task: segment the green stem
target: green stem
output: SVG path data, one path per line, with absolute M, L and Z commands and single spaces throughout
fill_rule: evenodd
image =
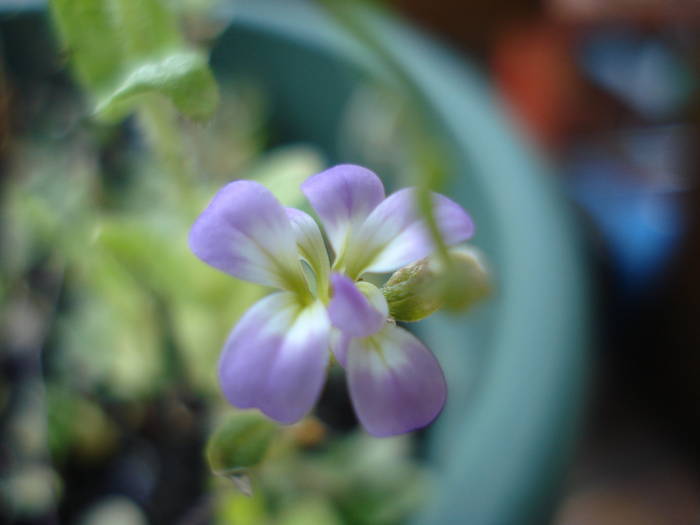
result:
M 416 196 L 418 208 L 423 215 L 436 247 L 436 252 L 441 262 L 448 271 L 452 266 L 452 262 L 438 226 L 434 213 L 430 190 L 440 188 L 444 182 L 448 169 L 446 160 L 448 156 L 441 144 L 432 137 L 439 136 L 436 132 L 437 125 L 421 88 L 408 73 L 402 64 L 381 41 L 376 32 L 362 20 L 354 3 L 341 0 L 316 0 L 318 4 L 378 57 L 397 81 L 400 88 L 404 90 L 408 99 L 415 102 L 417 110 L 407 128 L 410 132 L 411 150 L 415 151 L 417 163 L 421 166 L 424 174 L 417 182 L 418 191 Z
M 150 146 L 164 169 L 173 179 L 178 192 L 179 199 L 184 203 L 188 202 L 188 195 L 195 177 L 192 161 L 187 155 L 187 150 L 178 121 L 176 112 L 169 101 L 157 95 L 151 95 L 139 108 L 138 115 Z
M 185 210 L 191 211 L 191 196 L 195 179 L 195 174 L 192 161 L 188 156 L 184 138 L 178 122 L 177 112 L 168 100 L 154 94 L 147 97 L 138 109 L 138 116 L 150 148 L 175 188 L 179 206 Z M 185 361 L 181 349 L 173 338 L 172 327 L 172 316 L 163 298 L 153 291 L 151 295 L 157 304 L 160 323 L 164 336 L 165 351 L 163 355 L 164 367 L 178 382 L 185 391 L 189 391 L 190 387 Z

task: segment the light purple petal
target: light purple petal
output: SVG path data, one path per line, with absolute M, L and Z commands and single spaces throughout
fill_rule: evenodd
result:
M 379 294 L 373 294 L 372 301 L 361 292 L 353 281 L 346 276 L 338 273 L 333 273 L 331 279 L 333 294 L 328 307 L 329 316 L 332 324 L 347 334 L 354 337 L 365 337 L 375 333 L 381 329 L 388 317 L 388 306 L 380 291 L 371 285 Z
M 346 258 L 346 271 L 353 278 L 366 271 L 379 273 L 390 272 L 425 257 L 434 251 L 434 242 L 421 215 L 417 210 L 415 204 L 416 196 L 414 188 L 407 188 L 391 195 L 380 204 L 369 216 L 352 240 L 352 246 L 348 246 Z M 474 228 L 471 218 L 461 206 L 443 195 L 433 193 L 433 210 L 444 241 L 449 245 L 458 244 L 473 236 Z
M 442 409 L 446 396 L 446 385 L 440 365 L 431 352 L 417 339 L 407 331 L 394 325 L 389 325 L 378 334 L 364 339 L 352 339 L 347 356 L 348 383 L 353 404 L 358 417 L 365 429 L 374 436 L 381 437 L 404 433 L 426 426 L 435 419 Z
M 317 281 L 318 287 L 327 287 L 330 270 L 330 264 L 326 247 L 320 230 L 315 220 L 303 211 L 293 208 L 285 208 L 293 229 L 295 233 L 297 245 L 301 257 L 306 260 L 314 271 Z
M 310 410 L 318 398 L 324 381 L 329 355 L 330 324 L 324 305 L 318 301 L 306 307 L 301 307 L 292 293 L 280 292 L 266 297 L 255 304 L 240 320 L 229 337 L 219 362 L 219 378 L 222 389 L 228 401 L 238 408 L 257 408 L 274 420 L 286 424 L 298 421 Z
M 300 264 L 293 230 L 284 208 L 265 186 L 255 182 L 241 180 L 232 182 L 221 189 L 198 218 L 191 229 L 189 239 L 191 250 L 206 263 L 237 278 L 265 285 L 288 289 L 305 286 L 302 268 Z
M 336 255 L 340 256 L 347 237 L 351 234 L 352 230 L 360 225 L 367 217 L 383 200 L 385 195 L 382 183 L 378 176 L 368 169 L 359 166 L 346 164 L 336 166 L 308 178 L 302 185 L 302 190 L 322 222 Z
M 345 368 L 347 365 L 347 352 L 352 336 L 342 332 L 339 328 L 332 328 L 331 333 L 331 349 L 333 354 L 340 365 Z

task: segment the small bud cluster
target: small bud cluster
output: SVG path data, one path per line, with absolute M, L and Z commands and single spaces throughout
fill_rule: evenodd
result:
M 470 308 L 488 296 L 491 291 L 490 277 L 480 253 L 472 247 L 459 247 L 449 250 L 449 261 L 447 265 L 435 254 L 404 267 L 395 272 L 382 289 L 389 306 L 390 315 L 397 321 L 412 322 L 421 320 L 442 308 L 454 311 L 462 311 Z

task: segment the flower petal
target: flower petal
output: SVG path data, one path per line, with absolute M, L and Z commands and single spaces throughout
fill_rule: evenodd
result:
M 348 383 L 353 404 L 359 420 L 370 434 L 381 437 L 408 432 L 425 426 L 435 419 L 443 407 L 446 396 L 446 386 L 443 373 L 438 362 L 431 352 L 417 339 L 407 331 L 394 325 L 387 325 L 380 333 L 368 338 L 351 340 L 348 350 Z
M 324 382 L 329 355 L 330 325 L 324 305 L 317 301 L 306 307 L 300 306 L 295 296 L 288 292 L 279 292 L 266 297 L 259 301 L 243 316 L 230 335 L 219 362 L 219 378 L 222 389 L 228 401 L 238 408 L 257 408 L 274 420 L 286 424 L 298 421 L 311 409 L 318 397 Z
M 195 222 L 190 232 L 189 241 L 192 251 L 206 263 L 237 278 L 265 285 L 294 290 L 306 286 L 296 247 L 294 232 L 284 208 L 264 186 L 256 182 L 240 180 L 232 182 L 221 189 Z
M 385 195 L 382 183 L 378 176 L 368 169 L 359 166 L 346 164 L 336 166 L 308 178 L 302 185 L 302 190 L 322 222 L 337 257 L 340 257 L 347 238 L 351 233 L 353 229 L 359 227 L 376 206 L 382 202 Z
M 364 337 L 374 334 L 382 328 L 388 316 L 388 306 L 381 292 L 375 287 L 369 283 L 355 283 L 345 275 L 333 273 L 331 277 L 333 294 L 327 310 L 332 324 L 348 335 L 355 337 Z
M 331 331 L 331 341 L 330 346 L 333 354 L 340 365 L 345 368 L 347 365 L 347 352 L 352 336 L 348 335 L 337 328 L 333 327 Z
M 421 215 L 415 207 L 416 196 L 414 188 L 407 188 L 391 195 L 376 207 L 352 239 L 352 245 L 347 247 L 346 262 L 346 272 L 352 277 L 357 277 L 364 272 L 374 272 L 379 273 L 390 272 L 429 255 L 435 248 L 433 239 Z M 473 223 L 467 212 L 459 205 L 442 194 L 433 193 L 433 211 L 440 231 L 446 244 L 451 245 L 465 241 L 473 235 L 474 229 Z
M 306 260 L 314 271 L 317 281 L 318 292 L 323 296 L 327 287 L 330 270 L 330 264 L 325 244 L 320 230 L 315 220 L 303 211 L 293 208 L 286 208 L 287 213 L 296 237 L 297 246 L 299 250 L 301 257 Z

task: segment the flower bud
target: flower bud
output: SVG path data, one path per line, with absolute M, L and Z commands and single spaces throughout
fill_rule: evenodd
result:
M 401 321 L 417 321 L 430 315 L 442 306 L 442 300 L 434 284 L 436 279 L 429 256 L 396 271 L 387 282 L 382 289 L 389 306 L 389 313 L 395 319 Z
M 251 412 L 242 412 L 234 415 L 216 430 L 208 442 L 206 449 L 206 455 L 211 469 L 215 474 L 231 478 L 235 483 L 245 478 L 246 469 L 256 466 L 262 461 L 278 430 L 278 426 L 260 414 Z
M 452 311 L 465 311 L 489 296 L 492 290 L 490 275 L 482 256 L 479 251 L 471 247 L 464 246 L 450 250 L 450 256 L 452 263 L 449 272 L 443 272 L 439 277 L 438 287 L 443 301 L 443 307 Z M 434 262 L 440 266 L 438 260 Z M 440 274 L 439 270 L 435 271 Z
M 395 272 L 382 289 L 389 306 L 391 316 L 398 321 L 412 322 L 423 319 L 442 307 L 452 310 L 465 310 L 489 295 L 491 289 L 488 272 L 478 252 L 471 247 L 460 247 L 449 250 L 450 263 L 448 267 L 435 255 L 424 258 Z

